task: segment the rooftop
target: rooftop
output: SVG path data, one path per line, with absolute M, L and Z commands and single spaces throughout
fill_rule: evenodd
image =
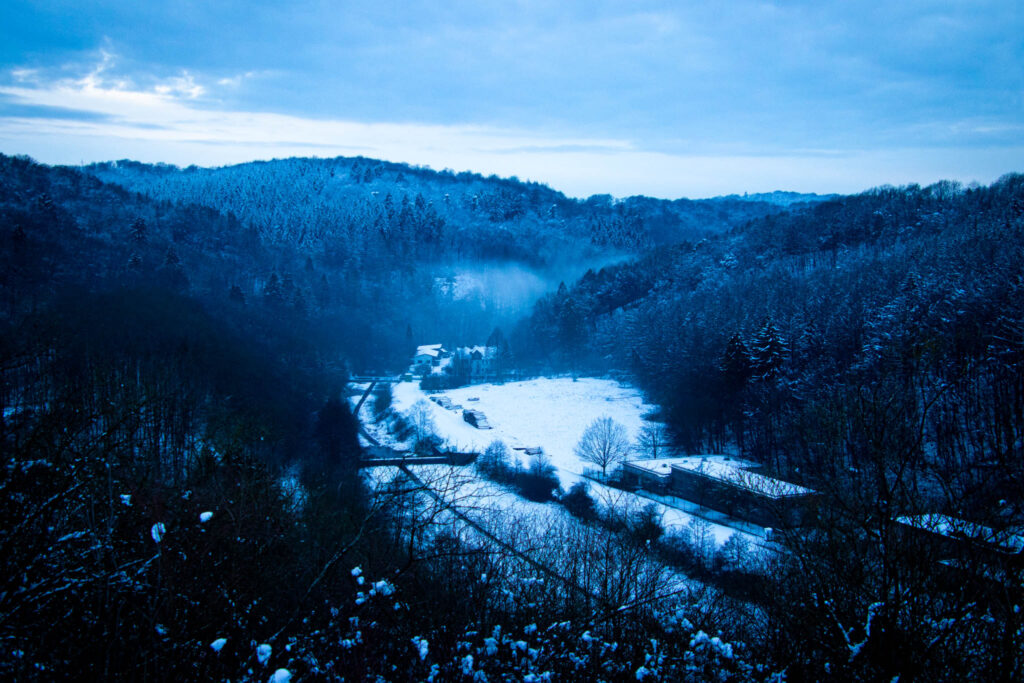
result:
M 744 489 L 765 497 L 777 499 L 810 495 L 815 491 L 796 484 L 753 472 L 746 469 L 757 465 L 748 461 L 735 459 L 731 460 L 725 456 L 692 456 L 687 458 L 676 459 L 670 466 L 674 469 L 684 470 L 740 488 Z
M 711 462 L 717 462 L 737 468 L 750 468 L 757 467 L 758 463 L 724 455 L 707 455 L 703 456 L 686 456 L 650 459 L 631 460 L 624 463 L 625 466 L 659 476 L 669 476 L 673 464 L 684 464 L 692 461 L 696 458 Z
M 483 358 L 493 358 L 496 354 L 496 347 L 482 346 L 478 345 L 476 346 L 461 347 L 457 350 L 468 356 L 478 352 Z
M 896 522 L 908 526 L 951 538 L 970 540 L 996 546 L 1001 551 L 1017 554 L 1024 551 L 1024 536 L 1008 531 L 996 531 L 989 527 L 941 513 L 930 513 L 919 515 L 897 517 Z
M 426 355 L 437 357 L 443 350 L 443 344 L 431 344 L 429 345 L 422 345 L 417 347 L 415 356 Z

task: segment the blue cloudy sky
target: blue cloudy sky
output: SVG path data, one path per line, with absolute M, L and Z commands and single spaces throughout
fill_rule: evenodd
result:
M 1024 10 L 1019 0 L 786 2 L 515 1 L 263 1 L 4 0 L 0 10 L 0 151 L 58 164 L 125 158 L 180 164 L 218 165 L 271 157 L 355 155 L 538 180 L 577 197 L 597 193 L 695 197 L 779 189 L 851 192 L 882 184 L 929 183 L 942 178 L 988 183 L 1008 171 L 1024 171 Z

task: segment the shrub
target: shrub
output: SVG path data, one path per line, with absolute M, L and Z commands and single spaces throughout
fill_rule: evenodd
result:
M 528 470 L 517 472 L 516 483 L 523 497 L 536 502 L 545 502 L 553 499 L 554 492 L 559 489 L 560 485 L 555 469 L 544 455 L 537 455 L 532 458 Z
M 485 477 L 501 483 L 511 483 L 515 477 L 515 468 L 511 463 L 510 453 L 506 445 L 501 440 L 494 440 L 487 448 L 477 461 L 478 468 Z
M 388 411 L 391 407 L 393 402 L 393 396 L 391 384 L 381 383 L 374 388 L 373 395 L 373 405 L 375 418 L 379 421 Z
M 630 533 L 638 540 L 642 542 L 656 542 L 664 533 L 661 516 L 653 504 L 648 504 L 632 516 L 629 526 Z
M 572 514 L 577 517 L 587 520 L 593 520 L 596 516 L 596 508 L 595 503 L 589 492 L 589 488 L 586 482 L 580 481 L 573 485 L 561 500 L 562 505 Z

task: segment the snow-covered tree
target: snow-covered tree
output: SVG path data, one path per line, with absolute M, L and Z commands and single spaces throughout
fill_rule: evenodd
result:
M 781 370 L 789 351 L 787 344 L 772 319 L 768 318 L 752 340 L 751 357 L 751 367 L 754 377 L 760 381 L 768 383 L 777 382 L 781 377 Z

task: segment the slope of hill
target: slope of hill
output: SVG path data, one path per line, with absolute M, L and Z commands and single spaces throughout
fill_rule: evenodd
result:
M 714 451 L 737 445 L 754 458 L 809 478 L 828 479 L 834 467 L 860 466 L 868 434 L 829 432 L 830 422 L 866 409 L 864 394 L 877 391 L 901 405 L 902 419 L 891 416 L 888 439 L 910 440 L 920 418 L 923 436 L 908 454 L 943 464 L 944 472 L 972 490 L 955 503 L 960 509 L 991 510 L 1017 486 L 1024 421 L 1021 355 L 1024 325 L 1024 176 L 1012 175 L 986 188 L 965 190 L 948 182 L 929 187 L 887 188 L 818 203 L 807 211 L 766 217 L 698 244 L 659 248 L 640 259 L 601 270 L 542 300 L 512 341 L 517 354 L 545 366 L 588 371 L 630 370 L 662 411 L 684 447 Z M 963 463 L 1013 465 L 995 482 L 976 489 Z
M 617 200 L 602 194 L 578 202 L 544 185 L 475 174 L 433 170 L 363 158 L 337 158 L 331 159 L 287 159 L 216 168 L 180 168 L 124 161 L 86 166 L 84 172 L 156 198 L 205 205 L 233 214 L 271 240 L 314 249 L 340 238 L 351 239 L 372 227 L 409 242 L 409 255 L 417 259 L 504 259 L 543 265 L 565 257 L 565 246 L 572 246 L 571 258 L 586 258 L 588 251 L 613 249 L 632 253 L 654 245 L 698 240 L 709 233 L 724 231 L 743 221 L 778 211 L 777 202 L 734 197 L 670 201 L 639 197 Z

